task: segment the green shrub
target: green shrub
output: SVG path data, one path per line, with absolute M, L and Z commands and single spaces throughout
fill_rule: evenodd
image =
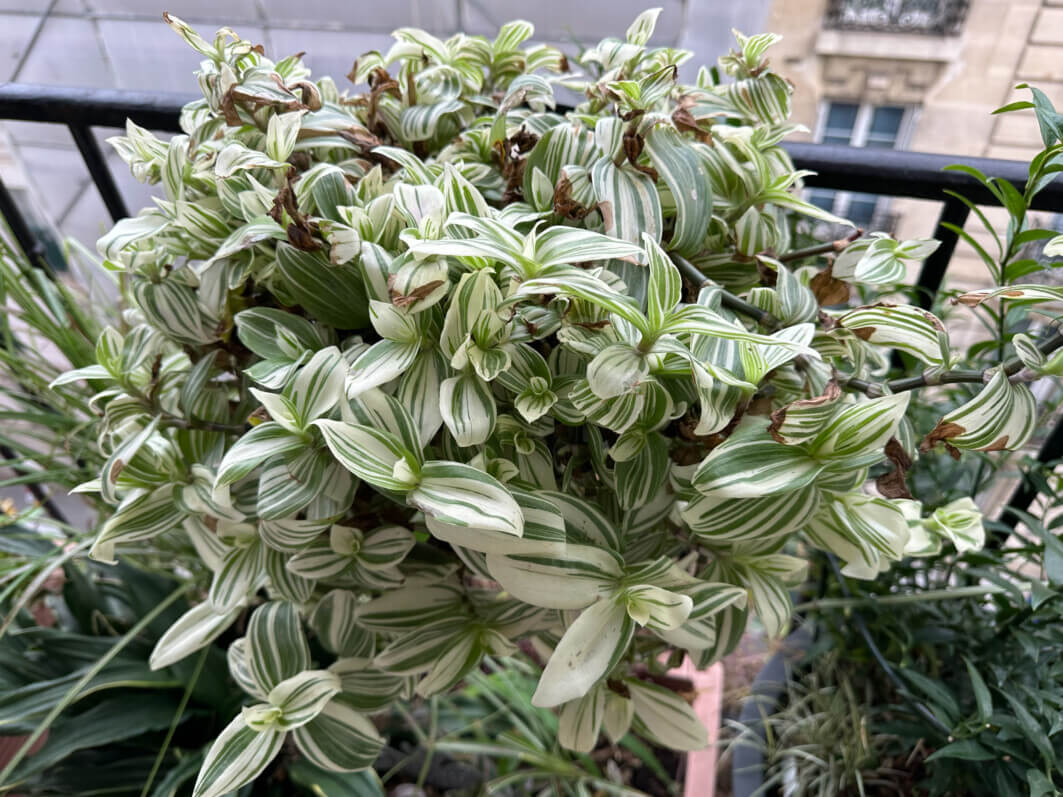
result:
M 504 25 L 496 39 L 400 29 L 392 50 L 359 57 L 350 77 L 369 92 L 342 95 L 328 77 L 314 82 L 297 56 L 274 62 L 226 29 L 211 44 L 174 17 L 169 22 L 204 58 L 198 78 L 205 97 L 183 109 L 182 134 L 165 143 L 135 125 L 113 143 L 138 177 L 162 186 L 154 207 L 119 223 L 98 244 L 108 266 L 122 274 L 127 304 L 124 328 L 103 331 L 95 364 L 64 377 L 100 380 L 105 463 L 93 488 L 114 508 L 94 542 L 93 557 L 107 562 L 164 537 L 196 548 L 201 599 L 158 642 L 151 663 L 165 669 L 211 642 L 247 613 L 246 634 L 229 648 L 230 675 L 252 699 L 213 744 L 197 782 L 196 797 L 222 795 L 257 777 L 290 740 L 316 766 L 343 771 L 369 767 L 383 742 L 369 716 L 398 700 L 444 693 L 474 671 L 484 656 L 513 654 L 519 643 L 547 663 L 532 703 L 560 709 L 559 739 L 579 752 L 633 730 L 659 745 L 685 751 L 705 745 L 705 731 L 683 698 L 644 679 L 688 651 L 703 667 L 734 647 L 752 613 L 772 635 L 787 629 L 791 587 L 806 571 L 801 542 L 836 552 L 851 575 L 870 579 L 904 554 L 918 507 L 897 501 L 920 432 L 904 419 L 911 388 L 948 380 L 954 358 L 940 320 L 906 304 L 845 307 L 853 284 L 866 295 L 886 294 L 937 244 L 878 236 L 856 240 L 825 270 L 819 257 L 846 242 L 797 250 L 799 219 L 844 223 L 798 197 L 801 178 L 783 148 L 791 87 L 765 60 L 775 36 L 738 37 L 738 49 L 720 60 L 727 84 L 703 68 L 693 86 L 676 82 L 686 51 L 647 46 L 658 12 L 639 16 L 623 40 L 607 39 L 580 57 L 581 75 L 552 47 L 521 47 L 533 31 L 524 21 Z M 925 441 L 957 448 L 1020 447 L 1034 426 L 1032 394 L 996 370 L 977 399 L 953 412 Z M 918 359 L 923 375 L 899 384 L 885 381 L 891 347 Z M 928 534 L 978 541 L 976 516 L 927 524 Z M 554 104 L 559 82 L 585 99 L 564 114 Z

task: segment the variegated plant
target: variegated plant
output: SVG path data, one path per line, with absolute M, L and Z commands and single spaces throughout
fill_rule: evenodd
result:
M 113 143 L 138 178 L 162 186 L 154 206 L 118 224 L 98 243 L 109 267 L 123 274 L 126 327 L 106 329 L 97 346 L 98 364 L 63 377 L 99 380 L 105 465 L 91 489 L 115 507 L 92 548 L 97 559 L 175 544 L 195 547 L 203 599 L 160 640 L 152 664 L 165 668 L 215 640 L 245 614 L 246 634 L 228 648 L 231 674 L 250 700 L 206 756 L 195 795 L 216 797 L 257 777 L 290 738 L 300 753 L 327 770 L 369 767 L 382 743 L 370 716 L 395 702 L 453 688 L 487 654 L 528 653 L 546 664 L 534 703 L 560 709 L 560 740 L 577 751 L 634 730 L 660 744 L 687 751 L 705 745 L 705 732 L 684 700 L 645 679 L 685 652 L 703 667 L 733 648 L 753 614 L 772 635 L 785 631 L 809 544 L 838 554 L 850 575 L 871 578 L 907 551 L 931 550 L 944 539 L 977 545 L 978 513 L 966 505 L 921 521 L 919 506 L 904 500 L 904 464 L 917 454 L 917 431 L 904 419 L 911 388 L 941 382 L 955 361 L 942 321 L 917 307 L 884 303 L 849 307 L 850 285 L 889 292 L 936 244 L 877 236 L 856 240 L 825 269 L 822 255 L 843 245 L 794 250 L 794 225 L 800 218 L 845 223 L 799 198 L 801 177 L 779 143 L 788 133 L 790 84 L 767 65 L 771 35 L 744 37 L 720 65 L 732 80 L 718 85 L 704 68 L 693 86 L 677 83 L 677 68 L 691 53 L 648 46 L 657 10 L 581 56 L 582 75 L 551 46 L 525 47 L 532 25 L 507 23 L 495 39 L 399 29 L 392 50 L 359 57 L 350 78 L 370 87 L 365 94 L 341 93 L 329 77 L 314 81 L 297 56 L 274 61 L 226 28 L 210 43 L 174 17 L 167 20 L 204 58 L 198 77 L 204 97 L 183 109 L 182 134 L 164 142 L 135 125 Z M 982 450 L 1022 445 L 1033 424 L 1033 397 L 1000 367 L 977 400 L 949 415 L 927 441 Z M 892 348 L 917 357 L 927 369 L 903 385 L 884 382 Z M 585 98 L 563 113 L 553 96 L 559 83 Z

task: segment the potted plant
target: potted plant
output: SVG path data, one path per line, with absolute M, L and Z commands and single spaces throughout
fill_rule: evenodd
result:
M 844 244 L 795 249 L 797 218 L 844 222 L 799 198 L 800 177 L 779 143 L 788 133 L 790 85 L 766 60 L 774 35 L 743 36 L 720 62 L 729 82 L 704 68 L 691 86 L 676 77 L 689 52 L 647 46 L 659 11 L 640 14 L 622 39 L 605 39 L 574 64 L 548 45 L 527 47 L 531 25 L 509 22 L 494 39 L 399 29 L 391 51 L 360 56 L 349 77 L 369 91 L 342 93 L 329 77 L 313 81 L 297 55 L 275 61 L 227 28 L 209 42 L 172 15 L 166 20 L 204 59 L 197 75 L 204 97 L 183 109 L 183 134 L 165 142 L 133 124 L 113 143 L 137 177 L 161 187 L 154 206 L 116 224 L 97 244 L 108 268 L 122 276 L 124 319 L 101 332 L 92 363 L 62 377 L 96 385 L 103 467 L 82 487 L 109 507 L 90 554 L 101 563 L 173 548 L 197 561 L 183 573 L 197 602 L 161 635 L 149 662 L 164 671 L 224 639 L 230 676 L 247 698 L 207 751 L 194 788 L 195 797 L 214 797 L 310 766 L 335 773 L 367 770 L 385 745 L 374 718 L 389 707 L 444 694 L 477 672 L 485 658 L 524 652 L 545 665 L 529 702 L 558 713 L 557 742 L 580 755 L 632 731 L 659 747 L 682 751 L 704 747 L 707 733 L 684 698 L 660 683 L 685 654 L 703 667 L 733 648 L 752 614 L 774 636 L 789 626 L 789 587 L 805 578 L 808 545 L 836 553 L 851 576 L 873 579 L 911 546 L 910 520 L 898 495 L 921 429 L 906 420 L 911 388 L 946 379 L 955 356 L 941 320 L 913 306 L 851 303 L 852 285 L 868 296 L 889 291 L 936 243 L 875 237 L 855 239 L 828 269 L 809 257 Z M 1034 427 L 1029 388 L 1000 376 L 932 431 L 951 448 L 1020 447 Z M 891 347 L 910 353 L 920 374 L 900 387 L 885 380 Z M 561 113 L 553 99 L 555 84 L 582 93 L 580 105 Z

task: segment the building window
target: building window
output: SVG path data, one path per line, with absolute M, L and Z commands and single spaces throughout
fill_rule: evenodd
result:
M 910 130 L 913 109 L 902 106 L 875 106 L 850 102 L 827 102 L 822 105 L 816 140 L 824 144 L 885 149 L 905 148 Z M 877 195 L 810 188 L 807 196 L 812 203 L 837 215 L 848 219 L 861 228 L 889 231 L 888 199 Z
M 829 0 L 824 26 L 829 29 L 858 30 L 939 35 L 958 35 L 962 29 L 970 0 Z

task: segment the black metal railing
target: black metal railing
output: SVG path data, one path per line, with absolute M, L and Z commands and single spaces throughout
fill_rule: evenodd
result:
M 962 229 L 971 211 L 965 203 L 945 191 L 958 192 L 977 205 L 999 205 L 992 193 L 965 172 L 943 170 L 958 161 L 1023 189 L 1028 173 L 1028 164 L 1017 161 L 791 142 L 784 145 L 797 167 L 817 173 L 805 180 L 809 186 L 889 196 L 933 200 L 943 203 L 933 236 L 942 244 L 924 263 L 916 283 L 918 305 L 928 309 L 933 303 L 957 245 L 958 235 L 950 226 Z M 193 97 L 183 95 L 21 84 L 0 85 L 0 119 L 67 125 L 113 221 L 130 215 L 92 131 L 96 127 L 124 127 L 127 118 L 144 127 L 158 132 L 178 132 L 181 107 Z M 9 191 L 0 179 L 0 211 L 17 243 L 31 261 L 46 269 L 41 241 L 35 236 Z M 1057 180 L 1038 192 L 1030 209 L 1063 213 L 1063 181 Z M 1044 464 L 1063 458 L 1063 423 L 1049 434 L 1037 458 Z M 1038 495 L 1028 480 L 1013 495 L 1008 505 L 1025 510 Z

